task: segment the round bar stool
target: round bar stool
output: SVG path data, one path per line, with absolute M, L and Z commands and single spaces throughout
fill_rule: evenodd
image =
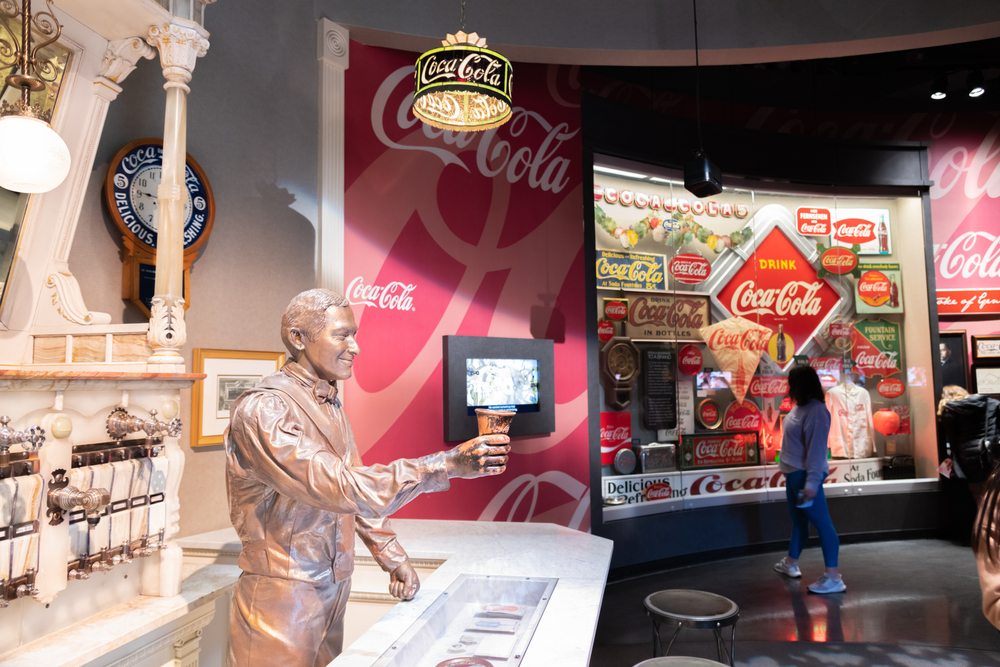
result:
M 735 667 L 735 627 L 739 617 L 739 607 L 735 602 L 723 596 L 701 591 L 677 589 L 668 589 L 651 594 L 644 599 L 644 606 L 653 626 L 653 658 L 657 658 L 658 648 L 662 650 L 662 642 L 660 636 L 660 625 L 677 626 L 665 651 L 662 651 L 663 656 L 667 656 L 677 636 L 682 628 L 709 629 L 715 634 L 719 663 L 723 663 L 723 651 L 728 655 L 730 667 Z M 732 627 L 731 643 L 727 651 L 721 632 L 722 627 Z M 659 667 L 659 663 L 646 660 L 643 664 L 649 663 L 648 667 Z M 684 658 L 684 660 L 703 660 L 695 658 Z M 678 664 L 668 663 L 676 667 L 683 667 Z M 713 661 L 705 661 L 714 665 Z
M 703 658 L 680 656 L 666 656 L 646 660 L 636 664 L 632 667 L 727 667 L 722 663 Z

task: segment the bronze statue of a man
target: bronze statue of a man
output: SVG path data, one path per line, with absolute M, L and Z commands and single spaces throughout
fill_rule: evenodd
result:
M 390 593 L 401 600 L 412 599 L 419 587 L 418 578 L 386 518 L 421 493 L 448 490 L 451 477 L 471 478 L 504 472 L 510 441 L 504 434 L 472 439 L 450 450 L 414 459 L 400 459 L 386 465 L 363 466 L 350 427 L 337 396 L 336 381 L 351 378 L 354 357 L 360 353 L 356 338 L 358 328 L 348 300 L 329 290 L 313 289 L 294 297 L 282 317 L 281 336 L 293 360 L 236 400 L 231 408 L 231 423 L 226 432 L 227 486 L 231 519 L 243 544 L 238 564 L 243 571 L 232 597 L 228 667 L 309 667 L 325 665 L 342 651 L 343 618 L 350 588 L 356 531 L 381 567 L 390 575 Z

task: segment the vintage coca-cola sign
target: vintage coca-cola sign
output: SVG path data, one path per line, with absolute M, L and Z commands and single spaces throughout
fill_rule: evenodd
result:
M 832 372 L 841 373 L 843 369 L 843 358 L 839 357 L 814 357 L 809 359 L 809 365 L 819 372 Z
M 629 311 L 624 334 L 634 340 L 701 340 L 698 329 L 709 323 L 709 295 L 693 294 L 658 294 L 630 293 L 629 298 Z
M 897 378 L 884 378 L 878 383 L 877 388 L 878 393 L 887 398 L 895 398 L 901 396 L 905 390 L 905 386 L 902 380 Z
M 742 402 L 733 401 L 727 407 L 724 415 L 722 427 L 724 431 L 759 431 L 761 426 L 761 414 L 757 406 L 753 401 L 746 400 Z
M 678 369 L 682 374 L 694 376 L 702 368 L 703 362 L 703 356 L 699 347 L 695 345 L 685 345 L 680 350 L 678 354 Z
M 765 398 L 773 398 L 785 396 L 788 392 L 788 380 L 786 376 L 754 376 L 749 386 L 749 393 L 753 396 Z
M 876 226 L 874 222 L 859 218 L 847 218 L 833 223 L 834 230 L 833 238 L 841 243 L 861 245 L 876 240 Z
M 794 407 L 794 403 L 789 396 L 785 396 L 781 402 L 779 406 L 779 412 L 786 412 L 790 411 Z
M 705 399 L 699 405 L 696 412 L 696 417 L 703 427 L 710 429 L 715 429 L 721 424 L 722 418 L 722 413 L 720 405 L 715 401 L 711 399 Z
M 669 272 L 678 282 L 686 284 L 698 284 L 706 280 L 711 275 L 711 266 L 707 260 L 699 254 L 691 253 L 682 253 L 675 256 L 670 262 L 668 268 Z
M 708 435 L 688 435 L 682 437 L 682 445 L 681 466 L 683 470 L 716 467 L 748 465 L 755 465 L 759 464 L 757 432 L 752 433 L 723 433 Z
M 412 293 L 418 286 L 397 281 L 390 282 L 383 286 L 375 285 L 365 285 L 362 277 L 358 276 L 349 283 L 344 295 L 349 299 L 352 305 L 364 305 L 376 308 L 403 311 L 411 311 L 414 307 Z
M 618 321 L 625 320 L 628 314 L 628 299 L 616 298 L 604 298 L 604 312 L 607 319 Z
M 651 485 L 646 488 L 643 493 L 646 500 L 650 501 L 670 499 L 673 494 L 673 490 L 669 482 L 660 482 Z
M 631 412 L 602 412 L 600 418 L 601 440 L 601 455 L 602 465 L 613 465 L 615 455 L 620 449 L 631 446 Z
M 890 297 L 890 282 L 888 277 L 880 271 L 874 270 L 870 270 L 863 273 L 857 284 L 857 289 L 858 295 L 862 302 L 872 307 L 879 307 L 888 302 Z
M 829 236 L 831 232 L 831 215 L 829 209 L 821 208 L 798 208 L 796 212 L 796 221 L 798 233 L 804 236 Z
M 601 320 L 598 322 L 597 333 L 599 341 L 606 342 L 615 336 L 615 323 L 609 320 Z
M 869 377 L 876 375 L 887 377 L 901 372 L 902 366 L 901 352 L 902 348 L 900 328 L 899 324 L 883 320 L 866 320 L 855 322 L 851 349 L 852 359 L 856 367 Z
M 817 271 L 795 244 L 790 241 L 781 227 L 775 226 L 759 244 L 754 254 L 735 271 L 714 297 L 719 307 L 732 316 L 742 316 L 776 332 L 782 327 L 785 335 L 791 338 L 793 350 L 800 350 L 807 344 L 841 303 L 843 298 L 827 281 L 818 277 Z M 790 354 L 779 366 L 783 370 L 793 362 Z M 765 340 L 764 351 L 768 350 Z
M 819 261 L 822 268 L 831 274 L 838 275 L 842 275 L 850 273 L 858 266 L 858 258 L 856 254 L 849 249 L 840 246 L 827 249 L 821 256 Z
M 851 336 L 853 329 L 853 325 L 848 322 L 831 322 L 828 328 L 828 331 L 831 338 L 846 338 Z

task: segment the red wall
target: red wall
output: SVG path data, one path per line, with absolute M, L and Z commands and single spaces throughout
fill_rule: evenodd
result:
M 514 64 L 515 117 L 497 130 L 462 135 L 433 129 L 417 121 L 409 110 L 415 55 L 351 43 L 351 66 L 346 72 L 345 283 L 358 320 L 361 354 L 355 364 L 355 377 L 345 386 L 345 405 L 366 464 L 422 455 L 451 446 L 443 441 L 441 336 L 450 334 L 555 339 L 556 433 L 515 439 L 508 471 L 502 476 L 471 481 L 453 480 L 450 492 L 423 495 L 396 515 L 411 518 L 543 521 L 589 530 L 587 415 L 579 94 L 567 68 Z M 403 298 L 394 303 L 365 297 L 364 287 L 379 287 Z

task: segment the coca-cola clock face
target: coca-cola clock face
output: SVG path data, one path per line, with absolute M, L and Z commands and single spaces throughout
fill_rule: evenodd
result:
M 614 337 L 601 349 L 599 362 L 602 381 L 605 391 L 605 403 L 609 406 L 621 409 L 628 407 L 632 400 L 632 389 L 640 371 L 640 353 L 630 339 L 623 337 Z
M 853 304 L 853 293 L 848 281 L 818 278 L 819 254 L 814 240 L 799 235 L 795 219 L 785 206 L 770 204 L 758 211 L 753 220 L 754 237 L 752 243 L 736 249 L 727 248 L 713 266 L 712 275 L 702 288 L 712 294 L 712 321 L 721 321 L 737 316 L 749 319 L 784 335 L 786 343 L 780 350 L 776 343 L 767 354 L 783 372 L 791 366 L 794 354 L 812 356 L 820 351 L 817 341 L 830 320 L 841 314 L 846 304 Z
M 696 416 L 699 422 L 704 428 L 712 430 L 716 429 L 722 424 L 723 418 L 723 412 L 720 405 L 715 401 L 711 399 L 704 399 L 698 406 L 696 412 Z

